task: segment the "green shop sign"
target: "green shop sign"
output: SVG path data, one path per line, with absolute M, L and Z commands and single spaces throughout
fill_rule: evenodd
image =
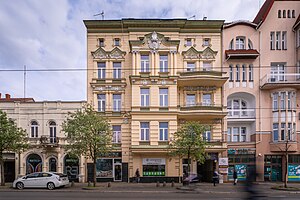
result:
M 165 172 L 161 171 L 162 172 L 157 172 L 145 171 L 144 173 L 143 171 L 143 176 L 165 176 Z

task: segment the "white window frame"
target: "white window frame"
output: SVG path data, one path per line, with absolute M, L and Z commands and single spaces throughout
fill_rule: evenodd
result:
M 249 81 L 253 81 L 253 65 L 250 64 L 249 67 L 249 72 L 248 70 L 249 74 Z
M 57 141 L 57 128 L 56 130 L 57 125 L 56 122 L 52 121 L 50 122 L 49 123 L 49 140 L 50 138 L 49 142 L 52 143 L 56 143 Z
M 38 136 L 38 129 L 39 125 L 38 125 L 37 121 L 33 121 L 32 120 L 30 129 L 31 137 L 32 138 L 37 138 Z
M 122 98 L 121 94 L 113 94 L 113 111 L 115 112 L 119 112 L 121 111 L 121 97 Z M 119 97 L 120 97 L 120 98 L 116 98 Z
M 229 65 L 229 81 L 234 81 L 233 72 L 233 66 L 231 65 Z
M 149 55 L 141 55 L 141 72 L 150 72 L 149 63 Z
M 244 63 L 242 66 L 242 81 L 245 81 L 243 82 L 247 81 L 247 76 L 246 78 L 247 75 L 246 70 L 246 66 Z
M 202 96 L 202 105 L 207 106 L 213 105 L 212 104 L 212 94 L 210 93 L 203 93 Z M 210 96 L 209 97 L 209 98 L 206 97 Z
M 186 106 L 195 106 L 196 104 L 196 95 L 194 94 L 186 94 Z M 188 99 L 189 96 L 193 97 L 192 96 L 195 98 L 192 100 Z
M 243 126 L 235 126 L 231 127 L 228 127 L 227 132 L 228 135 L 227 138 L 229 141 L 227 142 L 247 142 L 247 127 Z
M 276 31 L 276 50 L 281 50 L 281 32 L 280 31 Z
M 159 141 L 168 141 L 168 134 L 169 130 L 168 132 L 169 123 L 167 122 L 159 122 Z M 165 124 L 163 125 L 167 124 L 167 127 L 164 127 L 161 125 Z
M 122 63 L 120 62 L 113 62 L 113 78 L 116 79 L 121 79 L 121 73 Z
M 160 55 L 160 72 L 168 72 L 168 55 Z
M 270 33 L 270 48 L 271 50 L 275 50 L 275 32 L 273 31 L 271 32 Z
M 282 50 L 287 50 L 287 32 L 286 31 L 282 31 Z
M 187 62 L 187 66 L 186 71 L 189 72 L 194 72 L 196 67 L 196 63 L 194 62 Z
M 245 44 L 245 37 L 241 36 L 240 37 L 236 37 L 235 43 L 236 45 L 235 44 L 236 49 L 245 49 L 246 45 Z
M 205 62 L 204 60 L 203 65 L 203 71 L 211 71 L 212 67 L 212 62 Z
M 112 126 L 113 128 L 113 139 L 112 143 L 116 143 L 117 144 L 121 143 L 121 129 L 121 125 L 114 125 Z M 120 128 L 120 130 L 115 130 L 114 127 L 116 127 Z
M 98 112 L 105 112 L 106 102 L 106 94 L 99 94 L 97 95 L 98 107 Z M 100 95 L 104 95 L 104 99 L 100 99 L 100 97 L 99 99 Z
M 140 89 L 141 101 L 141 107 L 149 107 L 150 103 L 150 89 L 148 88 L 142 88 Z M 143 91 L 148 91 L 147 93 L 143 93 Z
M 106 63 L 104 62 L 98 62 L 98 79 L 105 79 L 106 77 Z M 104 64 L 104 66 L 101 66 L 101 64 Z
M 236 66 L 236 81 L 240 81 L 240 66 L 238 63 Z
M 273 104 L 272 102 L 273 111 L 278 111 L 278 93 L 276 92 L 272 94 L 272 98 L 273 96 L 272 100 Z
M 211 141 L 211 130 L 207 130 L 209 131 L 205 131 L 202 136 L 203 136 L 203 140 L 209 142 Z
M 140 122 L 140 141 L 149 141 L 150 135 L 150 123 L 148 122 Z M 142 124 L 148 125 L 146 126 L 148 127 L 143 127 L 142 129 Z
M 161 107 L 168 107 L 168 88 L 159 88 L 159 92 L 160 104 Z M 163 92 L 166 90 L 166 93 Z

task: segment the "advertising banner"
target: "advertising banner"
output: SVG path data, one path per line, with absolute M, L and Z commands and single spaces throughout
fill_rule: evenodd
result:
M 247 165 L 243 164 L 237 164 L 239 165 L 235 165 L 235 168 L 237 172 L 238 180 L 246 180 L 247 174 Z
M 288 181 L 300 181 L 300 165 L 294 164 L 289 164 L 288 167 Z

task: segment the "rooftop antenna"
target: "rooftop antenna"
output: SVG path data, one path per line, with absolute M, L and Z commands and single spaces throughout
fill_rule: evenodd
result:
M 92 16 L 97 16 L 101 15 L 102 16 L 102 20 L 104 20 L 104 11 L 102 9 L 102 12 L 94 15 Z
M 194 18 L 195 21 L 196 16 L 194 15 L 190 17 L 189 16 L 188 20 Z
M 23 89 L 24 95 L 23 93 L 24 97 L 24 101 L 25 101 L 26 95 L 26 65 L 24 65 L 24 69 L 23 80 L 24 81 L 23 86 L 24 87 Z

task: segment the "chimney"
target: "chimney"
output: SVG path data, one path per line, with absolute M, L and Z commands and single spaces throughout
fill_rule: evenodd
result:
M 5 94 L 5 98 L 8 99 L 10 99 L 11 95 L 10 97 L 10 94 Z

